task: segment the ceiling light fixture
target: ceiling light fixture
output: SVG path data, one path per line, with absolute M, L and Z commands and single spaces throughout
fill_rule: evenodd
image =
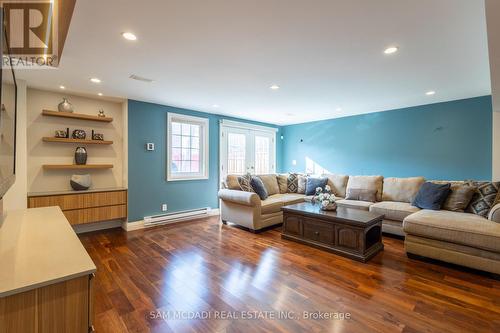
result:
M 219 108 L 219 105 L 217 104 L 213 104 L 212 107 L 215 108 Z
M 98 93 L 98 96 L 103 96 L 103 94 L 102 93 Z
M 337 107 L 336 110 L 338 112 L 342 111 L 342 108 L 341 107 Z
M 281 88 L 277 85 L 275 84 L 274 84 L 270 86 L 271 91 L 272 90 L 277 90 Z
M 134 34 L 130 32 L 123 32 L 122 35 L 122 37 L 126 39 L 126 40 L 133 41 L 137 40 L 137 36 Z
M 94 83 L 101 83 L 102 81 L 98 78 L 91 78 L 90 81 Z
M 391 54 L 396 53 L 399 49 L 398 47 L 392 46 L 387 48 L 384 51 L 385 54 Z
M 61 85 L 59 87 L 61 90 L 65 90 L 67 88 L 65 86 Z
M 425 93 L 427 94 L 425 95 L 430 96 L 435 95 L 436 92 L 434 91 L 429 91 Z

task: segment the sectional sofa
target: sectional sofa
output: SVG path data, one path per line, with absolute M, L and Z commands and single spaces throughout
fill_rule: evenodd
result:
M 405 237 L 405 248 L 408 253 L 440 260 L 464 266 L 500 274 L 500 204 L 495 205 L 490 211 L 487 218 L 470 213 L 441 210 L 422 210 L 410 204 L 425 180 L 423 177 L 399 178 L 385 178 L 381 176 L 352 176 L 333 174 L 321 175 L 328 178 L 328 184 L 338 198 L 337 205 L 345 207 L 375 212 L 384 215 L 383 232 Z M 256 193 L 242 191 L 237 175 L 228 175 L 219 192 L 221 203 L 221 218 L 224 223 L 231 222 L 245 227 L 252 231 L 257 231 L 283 222 L 282 206 L 311 200 L 313 196 L 297 193 L 295 186 L 290 187 L 288 175 L 284 174 L 260 175 L 269 195 L 266 200 L 261 200 Z M 344 199 L 349 188 L 376 189 L 376 202 Z M 456 185 L 462 182 L 451 182 Z

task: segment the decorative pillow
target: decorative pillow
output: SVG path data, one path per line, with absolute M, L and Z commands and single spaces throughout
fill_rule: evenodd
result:
M 377 191 L 376 196 L 377 201 L 382 201 L 383 176 L 350 176 L 347 185 L 347 190 L 351 188 L 354 189 L 368 189 Z
M 259 196 L 261 200 L 264 200 L 268 198 L 268 194 L 266 188 L 264 184 L 260 178 L 255 176 L 251 178 L 250 184 L 254 190 Z
M 297 184 L 297 193 L 300 194 L 305 194 L 306 190 L 307 175 L 298 175 Z
M 383 188 L 382 201 L 388 201 L 405 202 L 409 203 L 413 201 L 419 190 L 421 185 L 425 182 L 424 177 L 411 177 L 409 178 L 384 178 L 383 184 Z
M 430 182 L 426 182 L 421 186 L 417 195 L 411 204 L 414 206 L 422 209 L 439 210 L 447 198 L 450 192 L 451 184 L 437 184 Z
M 327 185 L 329 185 L 332 191 L 332 193 L 336 195 L 344 198 L 346 195 L 346 189 L 349 177 L 350 176 L 338 174 L 325 174 L 321 176 L 323 177 L 327 177 L 328 180 Z
M 287 174 L 279 174 L 278 173 L 277 178 L 279 189 L 279 193 L 283 194 L 288 192 L 287 191 L 288 183 L 288 179 L 289 175 Z
M 468 185 L 476 186 L 476 190 L 469 205 L 468 206 L 465 211 L 467 212 L 476 214 L 487 218 L 489 212 L 494 205 L 498 194 L 500 186 L 500 182 L 492 182 L 484 181 L 480 182 L 474 181 L 467 181 Z
M 354 200 L 372 202 L 376 202 L 376 195 L 377 191 L 376 190 L 368 189 L 360 189 L 348 188 L 346 196 L 346 200 Z
M 276 174 L 270 174 L 268 175 L 262 175 L 256 176 L 261 179 L 264 184 L 265 187 L 268 194 L 269 195 L 279 194 L 280 192 Z
M 324 190 L 328 180 L 327 178 L 320 178 L 308 177 L 306 180 L 306 186 L 305 195 L 309 196 L 310 195 L 315 195 L 316 192 L 316 188 L 321 187 L 323 191 Z
M 243 176 L 239 176 L 238 179 L 239 186 L 242 191 L 249 192 L 254 192 L 254 191 L 250 183 L 251 181 L 252 176 L 251 174 L 247 174 Z
M 444 203 L 442 209 L 451 211 L 460 212 L 464 212 L 467 207 L 471 201 L 473 196 L 476 191 L 476 187 L 471 185 L 465 184 L 451 184 L 451 191 L 448 197 Z
M 288 175 L 287 184 L 287 193 L 297 193 L 298 187 L 298 174 L 294 173 L 292 173 Z

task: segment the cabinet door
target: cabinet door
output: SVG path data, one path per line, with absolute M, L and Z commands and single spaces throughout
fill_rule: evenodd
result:
M 302 219 L 296 216 L 290 216 L 285 214 L 284 216 L 284 220 L 283 229 L 284 234 L 300 237 L 301 237 L 303 233 L 302 230 Z

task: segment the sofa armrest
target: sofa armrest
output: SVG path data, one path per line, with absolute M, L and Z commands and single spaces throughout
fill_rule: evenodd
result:
M 490 211 L 488 217 L 488 219 L 495 222 L 500 223 L 500 203 L 497 203 Z
M 256 193 L 250 192 L 241 191 L 237 190 L 221 189 L 218 193 L 218 197 L 222 200 L 244 205 L 247 206 L 255 206 L 260 205 L 261 202 L 259 197 Z

